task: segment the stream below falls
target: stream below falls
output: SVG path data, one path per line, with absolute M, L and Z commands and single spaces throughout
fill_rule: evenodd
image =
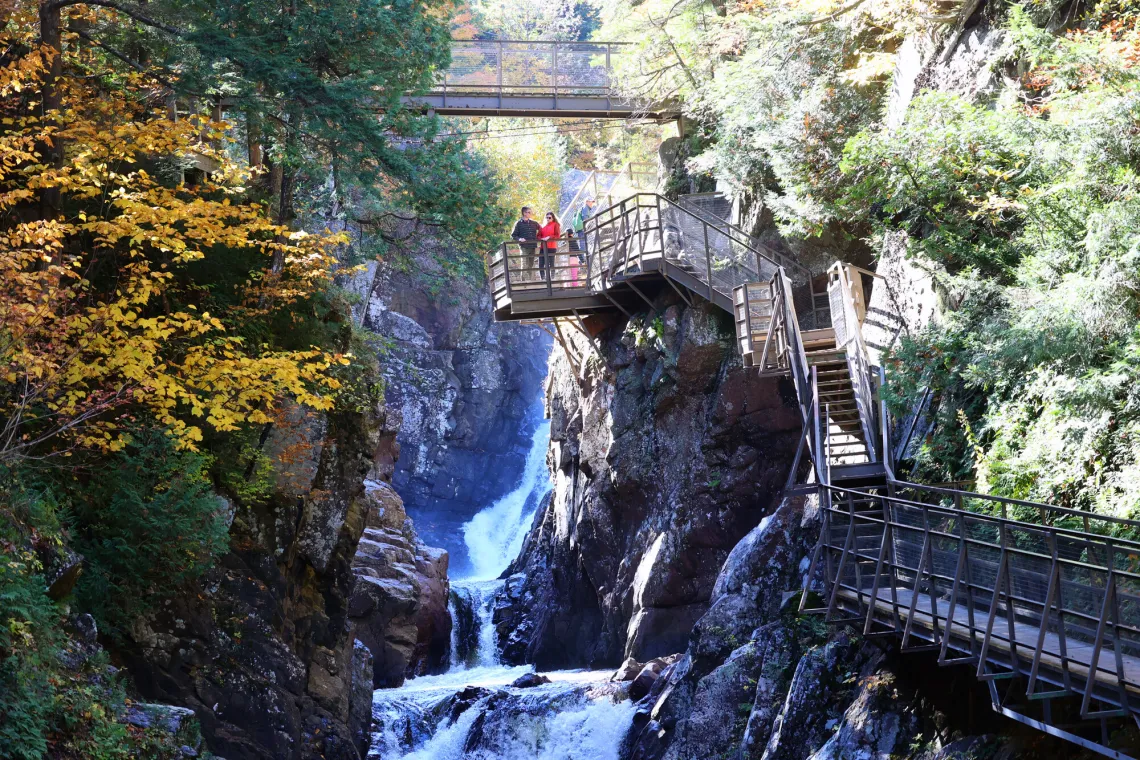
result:
M 545 458 L 549 439 L 549 423 L 543 422 L 536 429 L 520 480 L 514 490 L 476 514 L 463 528 L 472 569 L 472 577 L 452 580 L 450 606 L 453 626 L 450 667 L 446 673 L 409 679 L 400 688 L 375 690 L 373 698 L 373 734 L 368 758 L 388 760 L 615 760 L 634 714 L 634 706 L 609 679 L 612 671 L 560 671 L 543 673 L 551 682 L 526 688 L 510 686 L 518 678 L 534 671 L 530 666 L 506 666 L 500 662 L 493 619 L 495 596 L 505 583 L 499 577 L 517 555 L 539 505 L 552 488 Z

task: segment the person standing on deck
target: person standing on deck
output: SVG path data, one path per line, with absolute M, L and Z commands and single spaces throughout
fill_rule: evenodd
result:
M 521 217 L 515 224 L 511 234 L 512 239 L 518 242 L 520 250 L 524 258 L 525 272 L 530 273 L 534 271 L 535 253 L 541 228 L 539 224 L 531 218 L 532 210 L 529 206 L 523 206 L 520 213 Z
M 575 236 L 579 241 L 580 248 L 582 253 L 579 257 L 580 263 L 584 263 L 584 257 L 588 250 L 587 240 L 583 233 L 584 223 L 594 215 L 595 199 L 590 197 L 585 200 L 584 204 L 578 211 L 570 224 Z
M 540 254 L 538 264 L 541 273 L 548 267 L 550 271 L 547 276 L 553 275 L 555 260 L 559 239 L 562 231 L 560 223 L 554 212 L 547 212 L 544 225 L 540 228 L 539 238 L 542 242 L 543 250 Z

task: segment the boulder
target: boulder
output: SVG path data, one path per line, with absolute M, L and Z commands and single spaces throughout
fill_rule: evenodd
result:
M 651 688 L 658 678 L 664 667 L 662 663 L 658 661 L 652 661 L 644 666 L 633 680 L 629 687 L 628 693 L 629 697 L 632 701 L 638 701 L 649 693 Z
M 536 673 L 527 673 L 514 680 L 510 685 L 512 688 L 530 688 L 551 683 L 551 680 L 546 676 Z
M 632 681 L 644 666 L 632 657 L 626 659 L 614 674 L 610 678 L 611 681 Z

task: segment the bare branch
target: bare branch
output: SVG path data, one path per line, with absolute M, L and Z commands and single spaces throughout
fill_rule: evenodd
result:
M 798 22 L 794 25 L 803 26 L 811 26 L 833 20 L 857 8 L 863 4 L 866 0 L 855 0 L 844 7 L 842 7 L 833 13 L 819 18 L 804 22 Z

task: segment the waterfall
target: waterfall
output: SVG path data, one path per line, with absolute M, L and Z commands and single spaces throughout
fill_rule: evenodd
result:
M 382 760 L 616 760 L 623 739 L 631 724 L 634 708 L 628 700 L 617 700 L 621 689 L 608 682 L 609 671 L 569 671 L 544 673 L 552 682 L 524 689 L 510 686 L 517 678 L 533 670 L 528 666 L 505 666 L 500 662 L 493 617 L 496 597 L 506 581 L 498 579 L 518 554 L 537 509 L 552 487 L 545 454 L 549 443 L 549 422 L 541 422 L 535 431 L 518 484 L 512 491 L 476 514 L 463 528 L 472 571 L 468 578 L 453 580 L 448 608 L 453 620 L 450 669 L 445 674 L 409 679 L 401 688 L 374 692 L 372 747 L 367 757 Z
M 477 513 L 463 528 L 464 538 L 473 572 L 468 580 L 490 580 L 498 577 L 518 555 L 536 510 L 542 500 L 551 489 L 550 475 L 546 463 L 546 453 L 549 443 L 550 423 L 544 420 L 536 427 L 520 481 L 513 490 L 490 506 Z

